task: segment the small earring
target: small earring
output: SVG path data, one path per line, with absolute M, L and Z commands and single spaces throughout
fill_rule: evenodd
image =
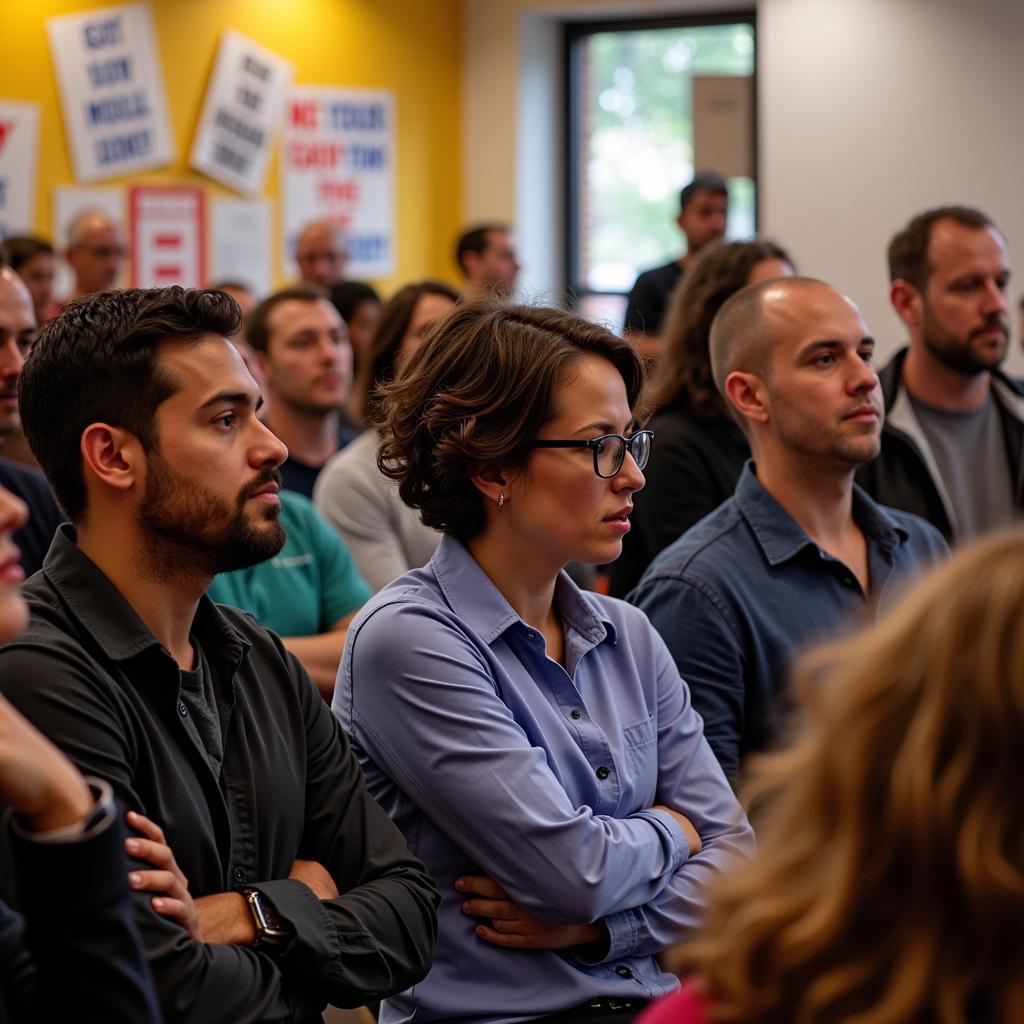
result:
M 502 510 L 505 502 L 505 497 L 503 492 L 499 493 L 498 506 L 499 510 Z

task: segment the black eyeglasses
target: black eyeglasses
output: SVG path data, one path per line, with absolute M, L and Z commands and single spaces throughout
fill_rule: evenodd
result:
M 652 431 L 644 429 L 636 432 L 629 438 L 616 434 L 610 434 L 587 440 L 563 440 L 543 439 L 532 442 L 529 447 L 554 448 L 590 448 L 593 453 L 595 474 L 603 478 L 611 478 L 617 475 L 621 469 L 627 449 L 638 468 L 643 470 L 649 459 L 654 435 Z

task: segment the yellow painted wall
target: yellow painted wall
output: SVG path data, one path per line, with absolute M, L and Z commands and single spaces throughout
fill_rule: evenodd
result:
M 175 166 L 136 176 L 91 184 L 163 183 L 202 184 L 210 197 L 234 193 L 187 168 L 187 160 L 221 31 L 230 26 L 295 64 L 295 83 L 392 89 L 396 95 L 397 127 L 396 206 L 397 274 L 380 285 L 388 292 L 405 280 L 430 274 L 450 278 L 454 271 L 450 251 L 460 223 L 460 163 L 462 0 L 151 0 L 178 158 Z M 37 231 L 51 233 L 53 187 L 74 183 L 44 23 L 47 17 L 97 9 L 111 5 L 81 0 L 0 0 L 0 98 L 37 102 L 42 108 L 37 196 Z M 264 195 L 277 199 L 279 175 L 278 152 L 274 149 Z M 279 267 L 279 218 L 274 221 L 275 268 Z

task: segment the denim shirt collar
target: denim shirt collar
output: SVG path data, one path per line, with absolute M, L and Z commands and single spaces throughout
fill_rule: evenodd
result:
M 125 661 L 151 648 L 164 649 L 126 599 L 97 565 L 76 546 L 76 530 L 69 523 L 58 527 L 41 571 L 85 629 L 112 661 Z M 223 665 L 233 674 L 251 645 L 230 624 L 205 594 L 200 600 L 193 626 L 194 633 L 209 660 Z
M 491 644 L 510 627 L 518 624 L 529 628 L 459 540 L 445 534 L 429 564 L 449 607 L 487 643 Z M 600 608 L 562 570 L 556 582 L 555 599 L 565 625 L 584 637 L 595 646 L 605 641 L 616 643 L 615 626 L 602 616 Z
M 739 509 L 749 525 L 769 564 L 775 566 L 792 559 L 808 546 L 818 550 L 815 543 L 804 530 L 764 487 L 757 478 L 753 461 L 749 459 L 743 469 L 735 494 Z M 854 520 L 864 533 L 869 545 L 876 545 L 889 556 L 909 535 L 884 509 L 870 498 L 858 485 L 853 484 L 852 511 Z

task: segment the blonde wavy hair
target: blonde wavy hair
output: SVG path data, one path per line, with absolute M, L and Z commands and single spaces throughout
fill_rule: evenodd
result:
M 710 1000 L 710 1021 L 749 1024 L 990 1024 L 1024 1021 L 1024 630 L 1024 530 L 1013 528 L 972 545 L 920 583 L 884 621 L 841 643 L 817 650 L 801 664 L 795 683 L 804 716 L 789 748 L 753 763 L 748 794 L 760 839 L 757 859 L 716 883 L 703 930 L 683 954 L 684 971 L 695 974 Z

